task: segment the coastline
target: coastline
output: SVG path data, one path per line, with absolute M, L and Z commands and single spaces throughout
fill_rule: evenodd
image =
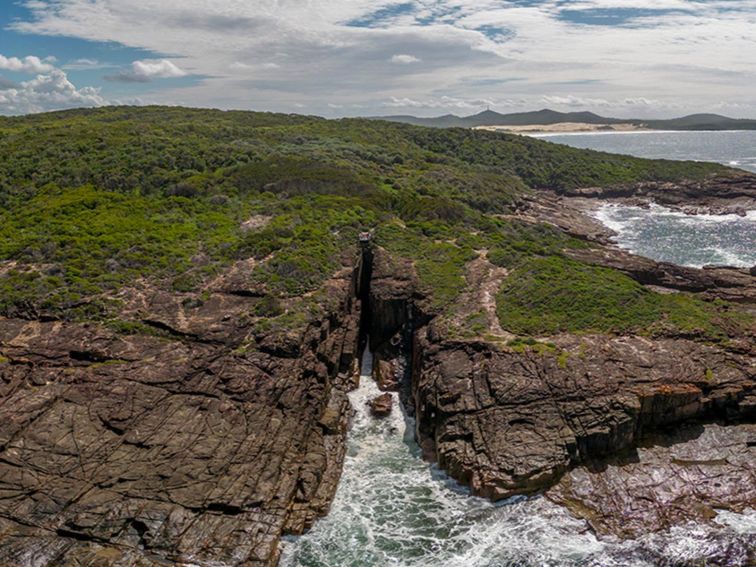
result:
M 549 134 L 553 135 L 591 133 L 597 132 L 606 133 L 647 131 L 655 131 L 642 126 L 630 123 L 602 124 L 596 124 L 573 122 L 565 122 L 556 124 L 542 125 L 535 124 L 531 125 L 485 125 L 473 127 L 472 129 L 503 132 L 519 134 Z

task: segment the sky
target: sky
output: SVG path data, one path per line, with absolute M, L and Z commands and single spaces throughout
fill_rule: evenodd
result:
M 332 117 L 344 116 L 472 114 L 488 108 L 504 113 L 549 108 L 565 111 L 590 110 L 608 116 L 649 118 L 679 116 L 697 111 L 756 118 L 756 0 L 416 0 L 0 0 L 0 114 L 21 114 L 66 108 L 115 104 L 162 104 L 304 113 Z

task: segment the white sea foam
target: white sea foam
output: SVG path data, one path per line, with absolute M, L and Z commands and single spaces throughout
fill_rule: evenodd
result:
M 349 395 L 355 413 L 341 481 L 329 515 L 318 522 L 309 534 L 285 542 L 282 567 L 348 566 L 373 567 L 495 567 L 509 565 L 561 565 L 578 564 L 602 553 L 604 544 L 587 531 L 585 523 L 572 517 L 563 509 L 542 498 L 520 498 L 498 505 L 474 496 L 436 468 L 424 462 L 413 439 L 414 424 L 401 410 L 395 396 L 395 409 L 387 419 L 376 420 L 369 413 L 366 402 L 381 393 L 369 375 L 370 357 L 368 353 L 364 362 L 360 387 Z
M 705 558 L 717 544 L 711 533 L 733 534 L 732 526 L 743 519 L 725 518 L 722 526 L 713 528 L 694 524 L 666 534 L 654 534 L 638 540 L 621 541 L 614 538 L 599 539 L 589 531 L 586 523 L 573 517 L 564 509 L 541 497 L 513 499 L 497 504 L 475 497 L 436 468 L 422 461 L 413 438 L 414 423 L 401 412 L 395 393 L 395 409 L 387 419 L 376 420 L 369 413 L 366 403 L 381 392 L 370 377 L 371 358 L 368 352 L 364 360 L 360 387 L 348 396 L 356 412 L 350 434 L 342 478 L 330 512 L 306 535 L 285 540 L 281 567 L 451 567 L 566 566 L 613 567 L 658 565 L 660 558 L 685 561 Z
M 667 261 L 695 267 L 712 264 L 746 267 L 756 264 L 756 211 L 751 210 L 743 217 L 735 214 L 719 215 L 690 215 L 655 204 L 647 208 L 606 203 L 593 212 L 593 216 L 616 233 L 614 240 L 617 245 L 638 254 L 662 261 Z

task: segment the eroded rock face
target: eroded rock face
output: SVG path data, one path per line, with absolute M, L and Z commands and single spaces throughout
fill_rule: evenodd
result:
M 414 387 L 419 440 L 426 453 L 455 478 L 472 487 L 476 494 L 495 499 L 541 489 L 554 483 L 575 464 L 635 446 L 643 432 L 691 418 L 714 416 L 747 419 L 756 418 L 756 368 L 752 355 L 734 353 L 682 339 L 650 340 L 638 337 L 561 337 L 554 352 L 529 351 L 516 352 L 484 343 L 433 341 L 432 325 L 428 332 L 417 334 L 417 350 L 422 353 Z
M 0 565 L 96 564 L 101 565 L 214 564 L 274 565 L 281 533 L 300 533 L 327 511 L 340 475 L 349 405 L 346 395 L 358 346 L 359 304 L 354 298 L 352 273 L 329 283 L 336 308 L 323 320 L 313 320 L 299 332 L 258 336 L 254 348 L 242 349 L 252 297 L 216 293 L 198 304 L 182 301 L 176 294 L 148 293 L 126 302 L 126 312 L 136 314 L 166 336 L 118 335 L 99 325 L 0 319 Z
M 378 396 L 369 401 L 371 413 L 374 417 L 381 418 L 388 417 L 392 411 L 393 401 L 393 397 L 389 392 Z
M 566 253 L 571 257 L 587 263 L 617 269 L 624 272 L 642 284 L 659 286 L 668 290 L 687 291 L 701 293 L 702 297 L 715 298 L 744 303 L 756 303 L 756 280 L 746 268 L 716 267 L 692 268 L 665 262 L 658 262 L 615 248 L 597 248 L 570 250 Z
M 716 518 L 718 511 L 727 510 L 739 512 L 756 507 L 756 425 L 746 424 L 729 426 L 688 424 L 669 431 L 657 432 L 645 438 L 638 449 L 604 463 L 574 469 L 546 494 L 548 498 L 567 507 L 576 515 L 587 520 L 596 532 L 617 534 L 627 537 L 637 537 L 689 521 L 706 521 Z M 756 544 L 756 534 L 751 534 L 752 550 Z

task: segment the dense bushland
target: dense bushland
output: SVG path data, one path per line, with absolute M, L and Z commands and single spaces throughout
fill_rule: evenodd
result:
M 296 297 L 316 289 L 340 266 L 340 254 L 354 244 L 358 231 L 374 227 L 378 243 L 412 260 L 437 309 L 446 309 L 464 286 L 464 264 L 486 248 L 493 263 L 515 269 L 514 287 L 501 292 L 508 306 L 501 319 L 520 333 L 538 333 L 567 328 L 558 312 L 571 316 L 568 308 L 543 300 L 541 310 L 553 314 L 535 326 L 524 313 L 539 309 L 519 296 L 545 292 L 549 277 L 578 277 L 565 294 L 580 298 L 587 268 L 571 264 L 559 256 L 564 248 L 586 246 L 553 228 L 501 220 L 493 214 L 510 212 L 532 187 L 554 188 L 706 176 L 726 171 L 719 165 L 684 162 L 654 161 L 574 149 L 520 136 L 458 129 L 436 130 L 378 121 L 351 119 L 332 121 L 307 116 L 155 107 L 117 107 L 0 119 L 0 315 L 40 314 L 68 318 L 107 318 L 113 289 L 142 278 L 177 291 L 196 291 L 224 266 L 252 256 L 258 263 L 252 279 L 272 298 Z M 585 324 L 600 330 L 620 330 L 646 323 L 661 313 L 659 306 L 637 308 L 643 317 L 624 312 Z M 244 220 L 261 215 L 269 221 L 251 230 L 244 228 Z M 621 297 L 626 281 L 609 279 L 605 283 L 608 296 L 616 286 Z

